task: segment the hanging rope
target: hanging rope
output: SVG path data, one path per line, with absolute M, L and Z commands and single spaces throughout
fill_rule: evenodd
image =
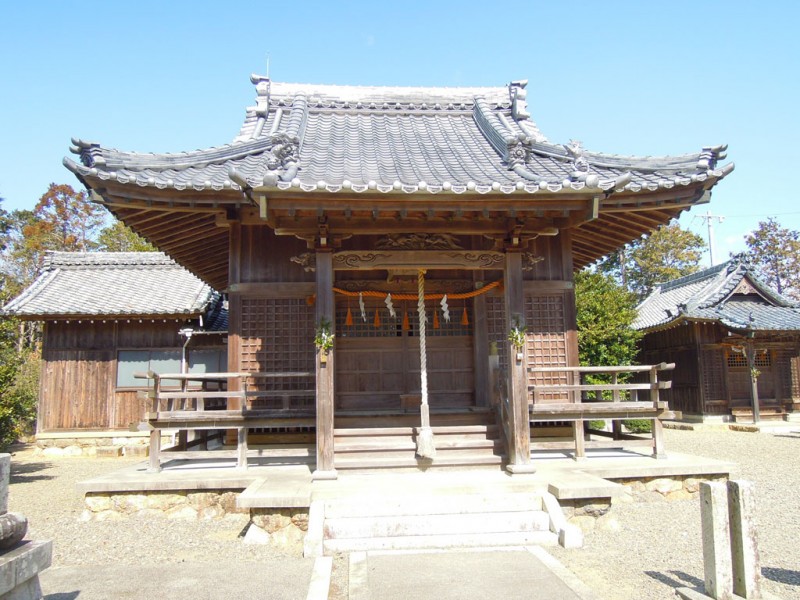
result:
M 422 458 L 435 459 L 436 451 L 430 421 L 428 399 L 428 391 L 426 355 L 426 324 L 424 278 L 425 271 L 421 268 L 418 272 L 418 305 L 420 361 L 421 404 L 420 408 L 421 416 L 421 426 L 417 438 L 417 455 Z
M 476 297 L 486 293 L 498 287 L 502 284 L 502 280 L 498 280 L 487 284 L 481 288 L 469 292 L 459 293 L 438 293 L 424 294 L 424 300 L 440 300 L 446 296 L 448 300 L 455 299 L 467 299 Z M 338 294 L 348 297 L 368 297 L 385 299 L 390 293 L 379 291 L 370 291 L 352 292 L 337 287 L 333 287 L 333 291 Z M 391 296 L 392 300 L 417 300 L 419 295 L 413 294 L 393 294 Z

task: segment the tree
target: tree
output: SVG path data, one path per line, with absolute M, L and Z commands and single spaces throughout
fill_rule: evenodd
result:
M 783 227 L 773 218 L 769 218 L 765 221 L 761 221 L 753 232 L 744 237 L 748 248 L 746 255 L 758 271 L 760 277 L 769 285 L 781 293 L 796 299 L 800 299 L 800 232 Z
M 158 250 L 154 246 L 141 237 L 123 223 L 123 222 L 115 220 L 111 225 L 104 228 L 100 233 L 97 240 L 100 249 L 104 251 L 113 252 L 150 252 Z
M 637 344 L 642 334 L 630 326 L 636 317 L 636 296 L 614 280 L 611 276 L 598 272 L 584 270 L 576 274 L 575 281 L 579 356 L 581 365 L 588 366 L 632 365 L 637 353 Z
M 698 271 L 705 243 L 701 237 L 680 227 L 676 220 L 657 229 L 648 236 L 638 239 L 616 253 L 606 258 L 598 267 L 600 271 L 614 276 L 621 284 L 634 293 L 640 300 L 647 296 L 657 284 L 672 280 Z

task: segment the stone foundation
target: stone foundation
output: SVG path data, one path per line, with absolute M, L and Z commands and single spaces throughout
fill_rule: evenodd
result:
M 611 480 L 624 486 L 623 493 L 612 498 L 589 498 L 559 501 L 568 522 L 579 527 L 585 532 L 599 529 L 617 531 L 620 526 L 611 509 L 613 504 L 628 502 L 657 502 L 695 499 L 699 497 L 700 483 L 704 481 L 721 482 L 727 481 L 728 477 L 724 475 L 710 475 L 701 478 L 692 476 L 659 477 L 620 479 Z
M 126 456 L 147 457 L 149 450 L 149 435 L 144 432 L 79 432 L 59 434 L 37 434 L 36 439 L 36 454 L 52 458 L 63 457 L 87 456 L 96 457 L 113 457 Z M 162 448 L 168 448 L 172 443 L 172 436 L 162 436 Z
M 251 508 L 250 523 L 245 538 L 245 543 L 264 544 L 286 550 L 296 550 L 302 553 L 303 544 L 308 528 L 308 521 L 309 517 L 307 508 Z
M 98 520 L 119 519 L 134 515 L 145 516 L 156 516 L 181 519 L 218 519 L 230 514 L 248 514 L 249 509 L 237 507 L 236 500 L 241 491 L 219 490 L 195 492 L 183 491 L 169 492 L 123 493 L 87 493 L 84 500 L 86 508 L 82 515 L 82 520 Z

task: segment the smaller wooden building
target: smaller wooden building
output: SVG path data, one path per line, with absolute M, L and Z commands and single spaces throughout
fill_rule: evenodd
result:
M 639 361 L 643 363 L 673 362 L 677 365 L 672 375 L 672 388 L 663 392 L 673 410 L 682 411 L 685 419 L 707 421 L 751 420 L 755 417 L 794 420 L 800 413 L 800 306 L 771 289 L 759 279 L 742 255 L 727 262 L 695 274 L 660 285 L 640 305 L 634 327 L 644 332 Z
M 82 253 L 52 252 L 47 254 L 41 274 L 30 287 L 3 308 L 3 314 L 26 320 L 43 321 L 42 368 L 37 434 L 129 430 L 143 420 L 145 407 L 135 392 L 146 387 L 146 382 L 133 378 L 133 372 L 151 369 L 161 372 L 180 372 L 183 358 L 192 371 L 206 372 L 225 370 L 227 357 L 224 335 L 227 331 L 227 312 L 220 294 L 162 253 Z

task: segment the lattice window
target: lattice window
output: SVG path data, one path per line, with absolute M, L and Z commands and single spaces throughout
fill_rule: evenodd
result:
M 564 296 L 558 295 L 526 296 L 525 301 L 525 321 L 528 328 L 527 341 L 528 364 L 532 367 L 559 367 L 568 366 Z M 570 384 L 568 374 L 554 373 L 539 373 L 530 375 L 528 384 L 537 385 Z M 568 394 L 551 392 L 540 395 L 542 400 L 557 401 L 568 401 Z
M 242 301 L 241 369 L 246 372 L 313 372 L 315 368 L 315 351 L 313 343 L 314 331 L 314 307 L 308 305 L 305 299 L 288 299 L 246 298 Z M 306 390 L 313 386 L 313 379 L 303 378 L 283 378 L 277 379 L 258 380 L 256 390 Z
M 507 351 L 507 333 L 506 328 L 504 298 L 497 296 L 487 296 L 485 304 L 487 313 L 488 339 L 490 343 L 496 344 L 498 351 L 501 372 L 505 373 L 509 367 Z
M 744 353 L 729 351 L 727 354 L 727 364 L 729 368 L 748 368 L 747 358 Z M 772 366 L 772 356 L 770 351 L 757 351 L 754 361 L 755 368 L 768 368 Z
M 706 402 L 711 402 L 719 400 L 727 400 L 726 382 L 724 355 L 723 351 L 714 349 L 702 350 L 702 365 L 704 377 L 704 394 Z

